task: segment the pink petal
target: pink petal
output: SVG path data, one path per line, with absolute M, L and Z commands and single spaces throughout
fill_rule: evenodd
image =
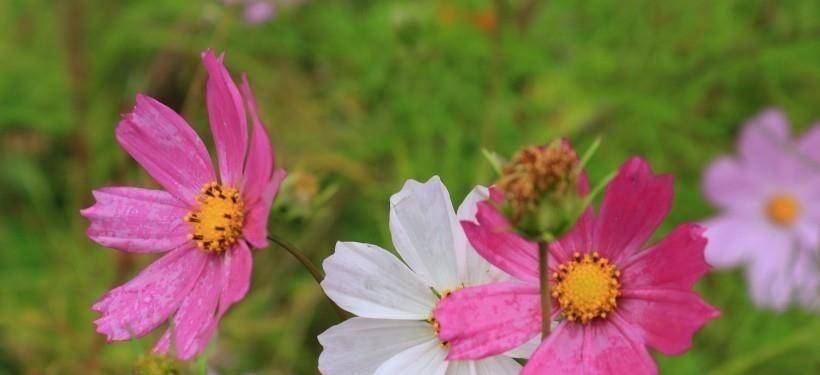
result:
M 108 187 L 93 192 L 96 201 L 94 205 L 81 211 L 82 215 L 90 220 L 87 236 L 101 245 L 125 251 L 142 253 L 168 251 L 186 242 L 190 228 L 182 219 L 188 211 L 181 202 L 165 191 L 125 187 Z
M 786 117 L 780 110 L 771 108 L 764 111 L 748 121 L 744 126 L 739 139 L 738 149 L 742 159 L 763 176 L 777 176 L 785 155 L 785 147 L 791 142 L 789 138 L 789 123 Z
M 258 107 L 255 98 L 247 81 L 247 77 L 243 75 L 241 89 L 247 105 L 252 122 L 252 135 L 244 171 L 243 194 L 246 203 L 252 204 L 261 198 L 270 180 L 274 164 L 274 156 L 273 151 L 269 137 L 264 125 L 261 121 L 258 112 Z
M 766 223 L 745 217 L 729 215 L 724 215 L 707 221 L 702 224 L 706 228 L 705 235 L 708 240 L 705 253 L 706 260 L 711 266 L 724 268 L 736 266 L 756 257 L 756 254 L 764 254 L 771 250 L 772 241 L 781 242 L 777 240 L 784 237 L 780 231 L 771 230 Z
M 181 117 L 166 106 L 147 96 L 137 95 L 136 104 L 132 112 L 124 115 L 116 130 L 116 137 L 121 146 L 166 190 L 178 199 L 193 207 L 196 203 L 195 198 L 204 184 L 215 181 L 215 176 L 208 153 L 202 141 Z
M 628 260 L 621 270 L 622 274 L 621 281 L 624 289 L 648 287 L 648 288 L 665 287 L 687 290 L 708 271 L 709 267 L 705 260 L 704 251 L 707 241 L 703 234 L 705 228 L 695 224 L 684 224 L 679 226 L 670 234 L 659 243 L 649 249 L 634 256 Z
M 185 246 L 172 251 L 149 266 L 129 282 L 106 293 L 98 302 L 93 305 L 92 310 L 100 312 L 102 316 L 95 321 L 97 332 L 105 334 L 109 340 L 124 340 L 143 336 L 157 327 L 170 316 L 194 285 L 206 261 L 206 255 L 192 246 Z
M 286 176 L 286 172 L 282 169 L 278 169 L 274 173 L 263 194 L 260 200 L 249 209 L 243 229 L 243 235 L 248 242 L 255 248 L 264 248 L 268 246 L 267 237 L 267 228 L 268 218 L 272 204 L 278 192 L 282 182 Z
M 571 231 L 557 241 L 551 243 L 549 247 L 550 253 L 554 256 L 558 262 L 563 263 L 569 260 L 575 252 L 585 254 L 595 250 L 592 240 L 593 240 L 595 221 L 594 209 L 588 208 L 580 218 Z M 555 268 L 555 265 L 550 266 Z
M 657 374 L 657 368 L 642 341 L 628 324 L 614 317 L 602 322 L 596 322 L 586 325 L 566 322 L 559 325 L 533 355 L 521 373 L 522 375 L 563 374 L 605 375 L 614 374 Z
M 530 285 L 508 282 L 467 288 L 454 292 L 440 301 L 434 312 L 435 318 L 441 326 L 439 338 L 450 343 L 451 347 L 448 360 L 469 359 L 479 359 L 502 353 L 520 346 L 539 333 L 541 321 L 540 297 L 537 285 Z
M 803 157 L 808 157 L 816 163 L 820 163 L 820 123 L 815 123 L 798 141 L 798 150 L 802 153 Z
M 720 208 L 740 210 L 744 212 L 751 209 L 749 206 L 753 206 L 757 201 L 756 197 L 760 195 L 759 187 L 746 171 L 737 159 L 730 157 L 721 157 L 712 162 L 706 170 L 704 174 L 703 183 L 703 188 L 704 194 L 709 201 Z
M 657 176 L 653 174 L 650 167 L 643 159 L 635 157 L 624 163 L 617 175 L 608 185 L 598 218 L 594 241 L 598 246 L 597 251 L 604 257 L 617 264 L 636 252 L 649 238 L 669 212 L 673 195 L 673 180 L 671 176 Z
M 719 316 L 721 312 L 707 304 L 695 293 L 690 291 L 666 289 L 642 289 L 640 290 L 623 290 L 623 296 L 619 301 L 618 314 L 637 328 L 648 345 L 661 352 L 668 355 L 680 354 L 690 349 L 693 334 L 710 320 Z
M 247 122 L 242 99 L 238 88 L 231 78 L 221 59 L 217 60 L 212 51 L 208 50 L 202 54 L 203 63 L 208 73 L 207 89 L 206 98 L 211 128 L 214 138 L 222 184 L 235 187 L 241 180 L 248 139 Z
M 478 203 L 477 224 L 469 221 L 462 221 L 461 224 L 470 243 L 480 255 L 493 265 L 513 276 L 523 280 L 538 280 L 538 250 L 536 244 L 526 240 L 513 232 L 505 218 L 499 213 L 493 205 L 486 201 Z
M 207 258 L 206 264 L 194 287 L 182 301 L 166 334 L 168 338 L 161 338 L 154 348 L 155 352 L 164 354 L 168 351 L 170 342 L 174 343 L 174 355 L 183 360 L 190 359 L 203 352 L 210 340 L 212 332 L 211 325 L 216 317 L 218 301 L 225 283 L 223 271 L 223 257 L 198 251 L 196 252 L 205 254 Z

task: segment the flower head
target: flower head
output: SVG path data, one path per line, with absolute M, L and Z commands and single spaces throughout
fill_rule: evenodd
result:
M 504 196 L 502 211 L 516 229 L 526 237 L 537 240 L 547 237 L 562 235 L 576 219 L 583 209 L 583 204 L 578 193 L 578 186 L 581 174 L 578 155 L 566 140 L 559 139 L 543 146 L 531 146 L 520 150 L 503 166 L 500 177 L 495 186 Z
M 480 375 L 517 374 L 521 367 L 511 357 L 499 356 L 476 361 L 446 361 L 449 344 L 438 335 L 445 326 L 434 318 L 433 310 L 454 291 L 470 285 L 477 285 L 502 279 L 503 274 L 476 254 L 468 242 L 458 220 L 474 220 L 476 202 L 487 199 L 487 188 L 474 189 L 455 213 L 448 192 L 437 176 L 426 183 L 409 180 L 400 192 L 392 196 L 390 202 L 390 226 L 395 247 L 407 265 L 387 251 L 374 245 L 345 242 L 338 243 L 334 254 L 323 262 L 326 276 L 322 286 L 328 296 L 344 309 L 358 316 L 331 328 L 318 337 L 324 349 L 319 359 L 319 370 L 326 375 L 413 374 L 471 373 Z
M 109 187 L 94 191 L 95 205 L 80 212 L 90 221 L 87 235 L 99 244 L 132 253 L 168 253 L 149 266 L 131 281 L 106 293 L 92 308 L 102 315 L 95 322 L 98 331 L 112 341 L 127 340 L 145 335 L 172 317 L 173 323 L 153 349 L 157 353 L 166 353 L 171 349 L 180 359 L 189 359 L 204 350 L 223 315 L 231 305 L 244 298 L 249 286 L 252 263 L 250 248 L 266 248 L 268 212 L 285 174 L 283 169 L 274 169 L 274 155 L 266 130 L 259 117 L 256 103 L 245 77 L 239 90 L 220 59 L 208 50 L 203 55 L 203 62 L 209 74 L 206 97 L 211 127 L 216 145 L 219 174 L 218 180 L 204 144 L 191 127 L 175 112 L 152 98 L 138 94 L 135 108 L 123 117 L 116 130 L 116 137 L 120 144 L 165 190 L 155 190 L 131 187 Z M 250 116 L 252 131 L 249 138 L 247 116 Z
M 565 373 L 613 373 L 654 374 L 658 370 L 645 347 L 651 347 L 665 354 L 678 354 L 690 348 L 692 335 L 709 320 L 718 316 L 720 312 L 705 303 L 690 288 L 708 269 L 702 252 L 706 243 L 701 226 L 690 224 L 681 225 L 660 242 L 645 249 L 644 245 L 668 213 L 672 198 L 672 179 L 668 176 L 655 176 L 643 159 L 633 158 L 624 164 L 607 187 L 601 208 L 597 214 L 590 207 L 570 232 L 549 246 L 550 281 L 553 300 L 551 316 L 559 321 L 558 325 L 539 347 L 523 370 L 522 374 Z M 461 289 L 439 303 L 434 315 L 442 327 L 439 337 L 451 344 L 449 359 L 476 359 L 504 352 L 535 337 L 541 329 L 541 313 L 539 289 L 538 245 L 517 235 L 491 202 L 479 202 L 476 222 L 462 222 L 469 241 L 486 260 L 519 280 Z
M 706 249 L 706 260 L 716 267 L 746 266 L 752 299 L 759 305 L 783 310 L 792 300 L 814 311 L 820 309 L 820 176 L 820 124 L 816 125 L 797 142 L 790 139 L 788 121 L 780 111 L 770 108 L 749 121 L 744 127 L 738 143 L 739 156 L 724 156 L 715 160 L 705 172 L 703 184 L 706 198 L 720 210 L 719 215 L 704 222 L 709 243 Z

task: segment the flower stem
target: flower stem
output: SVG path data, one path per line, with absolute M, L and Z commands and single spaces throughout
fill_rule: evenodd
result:
M 300 262 L 311 274 L 317 283 L 321 284 L 324 276 L 321 270 L 317 267 L 300 251 L 296 247 L 285 240 L 273 234 L 269 234 L 268 239 L 284 249 Z M 328 300 L 341 320 L 345 320 L 349 318 L 349 314 L 343 310 L 328 297 Z
M 544 241 L 539 241 L 539 278 L 542 316 L 542 327 L 541 331 L 542 335 L 542 341 L 547 339 L 550 332 L 551 320 L 551 299 L 549 289 L 548 276 L 549 272 L 548 263 L 548 242 Z

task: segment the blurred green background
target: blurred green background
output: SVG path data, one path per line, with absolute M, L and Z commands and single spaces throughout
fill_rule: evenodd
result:
M 531 0 L 278 1 L 274 19 L 253 25 L 243 20 L 243 5 L 209 1 L 0 0 L 0 347 L 0 373 L 44 374 L 129 373 L 143 351 L 149 349 L 158 335 L 110 346 L 95 332 L 90 305 L 107 290 L 135 275 L 152 257 L 126 254 L 95 245 L 83 235 L 87 223 L 77 212 L 92 203 L 90 189 L 110 185 L 156 186 L 114 141 L 113 131 L 120 114 L 131 108 L 137 91 L 153 96 L 180 112 L 209 143 L 199 52 L 209 47 L 227 51 L 227 65 L 235 77 L 247 71 L 276 146 L 278 159 L 291 174 L 271 216 L 271 230 L 301 246 L 317 264 L 332 252 L 335 240 L 371 242 L 391 249 L 387 221 L 388 198 L 407 180 L 440 175 L 457 203 L 476 183 L 489 184 L 494 175 L 479 151 L 484 147 L 508 155 L 520 146 L 567 136 L 582 150 L 599 134 L 604 141 L 589 170 L 595 181 L 633 154 L 644 155 L 656 170 L 676 175 L 674 209 L 659 234 L 684 221 L 703 219 L 713 212 L 699 193 L 701 171 L 714 156 L 732 151 L 740 123 L 766 106 L 781 106 L 801 131 L 820 116 L 820 5 L 817 1 L 697 0 L 687 2 Z M 207 356 L 183 370 L 200 372 L 207 367 L 221 373 L 314 374 L 320 349 L 315 336 L 338 321 L 312 278 L 281 249 L 273 247 L 255 253 L 253 284 L 248 297 L 227 315 Z M 708 301 L 722 309 L 724 315 L 697 334 L 693 350 L 679 357 L 657 356 L 663 374 L 795 374 L 820 372 L 820 318 L 794 309 L 783 313 L 757 310 L 749 301 L 741 271 L 711 273 L 696 286 Z

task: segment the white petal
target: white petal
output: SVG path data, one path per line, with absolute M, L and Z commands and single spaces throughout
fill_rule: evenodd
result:
M 457 287 L 459 283 L 455 252 L 456 248 L 463 247 L 466 239 L 455 215 L 448 191 L 436 175 L 427 182 L 423 184 L 413 180 L 408 180 L 400 192 L 393 195 L 390 200 L 390 227 L 395 247 L 409 267 L 440 292 Z
M 464 241 L 464 246 L 455 249 L 459 272 L 459 278 L 465 286 L 479 285 L 494 282 L 506 280 L 509 276 L 488 262 L 478 254 L 468 241 Z M 457 218 L 459 222 L 464 221 L 476 222 L 477 203 L 489 199 L 489 192 L 487 188 L 483 186 L 476 186 L 467 196 L 457 211 Z M 463 229 L 459 226 L 459 231 L 463 234 Z
M 318 339 L 324 349 L 319 357 L 319 371 L 325 375 L 372 375 L 381 364 L 403 351 L 430 340 L 434 335 L 432 328 L 428 323 L 420 321 L 359 318 L 352 318 L 342 323 L 332 327 L 320 335 Z
M 408 349 L 391 358 L 380 366 L 373 375 L 444 375 L 447 369 L 447 363 L 445 359 L 447 351 L 440 344 L 439 340 L 435 338 L 431 340 Z
M 480 360 L 474 361 L 450 361 L 448 367 L 446 375 L 516 375 L 520 373 L 522 366 L 513 359 L 508 357 L 500 356 L 496 356 Z
M 374 245 L 350 242 L 339 242 L 333 255 L 327 258 L 323 263 L 326 276 L 321 285 L 327 295 L 342 308 L 359 316 L 372 318 L 424 320 L 428 318 L 436 303 L 436 297 L 425 284 L 391 253 Z

